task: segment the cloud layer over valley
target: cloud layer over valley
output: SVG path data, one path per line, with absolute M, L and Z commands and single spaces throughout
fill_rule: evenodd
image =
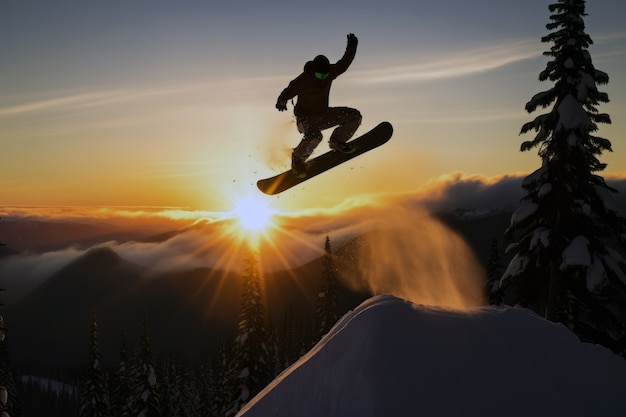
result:
M 482 279 L 480 266 L 471 250 L 461 237 L 429 214 L 462 210 L 479 214 L 494 210 L 513 210 L 523 195 L 520 185 L 523 175 L 513 175 L 491 178 L 454 173 L 434 180 L 412 194 L 370 196 L 348 201 L 334 209 L 275 215 L 273 228 L 260 237 L 260 257 L 264 271 L 289 270 L 322 256 L 326 236 L 330 237 L 334 249 L 340 248 L 361 235 L 362 266 L 354 274 L 374 293 L 392 293 L 424 304 L 449 304 L 456 306 L 481 303 L 481 293 L 470 289 L 479 287 L 477 281 Z M 10 303 L 20 298 L 47 278 L 83 254 L 91 247 L 108 246 L 121 257 L 146 269 L 146 280 L 153 274 L 205 267 L 220 270 L 239 271 L 245 241 L 234 220 L 224 213 L 181 212 L 172 208 L 166 210 L 152 209 L 94 211 L 79 216 L 77 211 L 24 208 L 4 208 L 0 214 L 0 239 L 11 248 L 13 235 L 9 234 L 10 229 L 32 222 L 39 224 L 57 223 L 68 234 L 73 227 L 96 226 L 103 239 L 82 239 L 93 244 L 72 245 L 66 244 L 43 251 L 30 251 L 23 241 L 20 253 L 0 259 L 0 287 L 8 290 L 3 295 L 3 301 Z M 403 276 L 415 276 L 415 272 L 424 276 L 446 277 L 436 282 L 404 283 Z M 626 191 L 625 179 L 609 179 L 610 186 Z M 435 294 L 470 294 L 453 300 L 437 298 Z M 626 205 L 623 193 L 617 196 L 617 202 L 623 213 Z M 137 238 L 105 239 L 111 236 L 130 236 L 133 230 Z M 504 234 L 504 230 L 493 230 L 488 236 Z M 393 279 L 383 280 L 379 276 L 391 274 Z M 41 234 L 41 239 L 51 238 Z

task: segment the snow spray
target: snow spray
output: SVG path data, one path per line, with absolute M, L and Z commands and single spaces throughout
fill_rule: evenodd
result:
M 390 207 L 374 210 L 368 220 L 368 230 L 358 242 L 358 266 L 353 276 L 349 273 L 344 277 L 360 286 L 364 285 L 375 294 L 391 294 L 411 301 L 417 304 L 432 305 L 460 309 L 474 307 L 485 303 L 484 285 L 485 281 L 484 272 L 472 251 L 461 237 L 421 208 Z
M 289 120 L 274 124 L 267 135 L 263 139 L 261 149 L 263 149 L 262 158 L 262 162 L 267 166 L 275 170 L 280 171 L 290 167 L 292 148 L 299 144 L 300 136 L 293 120 Z

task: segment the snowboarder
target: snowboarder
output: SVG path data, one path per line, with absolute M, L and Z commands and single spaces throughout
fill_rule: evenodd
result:
M 298 131 L 303 134 L 302 140 L 292 153 L 292 173 L 299 178 L 307 177 L 307 167 L 305 162 L 323 139 L 322 130 L 337 126 L 330 136 L 329 145 L 332 150 L 348 154 L 355 152 L 354 146 L 347 142 L 354 134 L 360 125 L 362 117 L 358 110 L 347 107 L 329 107 L 329 95 L 332 81 L 347 70 L 355 57 L 358 41 L 356 36 L 350 32 L 347 36 L 347 45 L 344 55 L 335 64 L 331 64 L 326 56 L 319 55 L 305 64 L 303 73 L 291 81 L 278 97 L 276 108 L 280 111 L 287 111 L 287 101 L 298 95 L 297 102 L 294 107 L 294 114 Z

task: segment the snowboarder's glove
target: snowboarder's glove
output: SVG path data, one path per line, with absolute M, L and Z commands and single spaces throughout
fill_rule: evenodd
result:
M 281 101 L 278 101 L 276 104 L 276 108 L 280 111 L 286 111 L 287 109 L 287 101 L 283 101 L 285 100 Z
M 351 33 L 347 35 L 347 47 L 353 49 L 357 47 L 358 42 L 358 38 L 352 33 Z

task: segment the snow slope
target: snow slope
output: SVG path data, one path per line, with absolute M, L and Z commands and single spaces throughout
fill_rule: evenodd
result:
M 371 417 L 432 416 L 626 416 L 626 362 L 603 347 L 582 343 L 565 327 L 547 321 L 524 309 L 485 307 L 463 312 L 416 305 L 392 296 L 378 296 L 367 301 L 341 319 L 333 329 L 307 354 L 283 373 L 242 409 L 238 416 L 332 417 L 345 416 Z

